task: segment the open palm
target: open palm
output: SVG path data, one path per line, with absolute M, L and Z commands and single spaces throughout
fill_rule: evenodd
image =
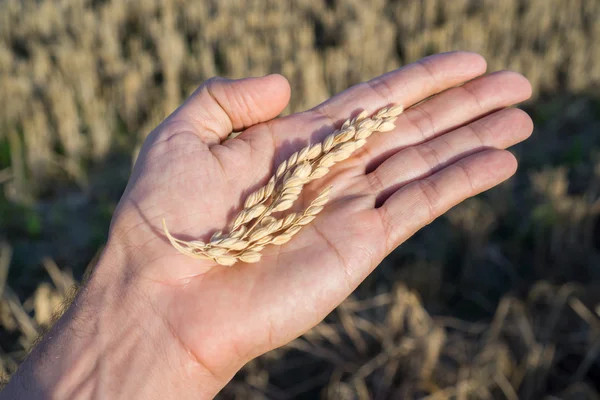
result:
M 111 225 L 111 241 L 119 241 L 129 261 L 127 274 L 145 288 L 159 321 L 163 321 L 182 345 L 214 375 L 228 379 L 245 361 L 286 343 L 314 326 L 351 293 L 388 253 L 425 225 L 464 199 L 496 185 L 515 173 L 516 160 L 505 148 L 527 138 L 532 130 L 532 122 L 522 110 L 505 108 L 530 97 L 531 87 L 525 78 L 513 72 L 500 72 L 480 77 L 486 70 L 485 61 L 477 54 L 458 52 L 433 56 L 351 88 L 312 110 L 273 120 L 289 102 L 289 84 L 279 75 L 233 81 L 218 79 L 208 81 L 150 135 L 142 149 L 129 184 Z M 397 119 L 395 131 L 373 134 L 365 145 L 349 159 L 335 166 L 327 176 L 309 184 L 302 200 L 306 205 L 324 186 L 333 186 L 331 199 L 321 214 L 284 246 L 267 246 L 259 263 L 225 267 L 177 253 L 162 233 L 161 222 L 163 217 L 176 238 L 207 240 L 214 231 L 228 227 L 249 193 L 266 183 L 276 166 L 296 150 L 324 138 L 348 118 L 365 109 L 370 112 L 395 103 L 410 107 Z M 244 130 L 237 138 L 225 140 L 231 131 Z

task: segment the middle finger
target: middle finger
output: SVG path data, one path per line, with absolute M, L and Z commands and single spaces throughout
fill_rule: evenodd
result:
M 405 111 L 398 119 L 394 130 L 383 134 L 373 135 L 357 156 L 365 167 L 365 172 L 369 173 L 392 155 L 406 147 L 422 143 L 465 125 L 492 112 L 515 104 L 525 100 L 531 95 L 531 87 L 526 78 L 519 74 L 511 71 L 500 71 L 471 81 L 462 86 L 452 88 L 416 106 Z

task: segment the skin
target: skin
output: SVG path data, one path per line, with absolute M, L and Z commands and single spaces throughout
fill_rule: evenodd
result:
M 211 398 L 251 359 L 287 343 L 316 325 L 357 287 L 387 254 L 424 226 L 455 205 L 506 180 L 516 171 L 517 161 L 505 148 L 526 139 L 533 130 L 531 119 L 522 110 L 507 108 L 530 97 L 532 88 L 524 77 L 508 70 L 485 75 L 486 61 L 478 54 L 459 52 L 435 55 L 349 89 L 308 111 L 273 120 L 288 104 L 291 87 L 280 74 L 232 81 L 219 78 L 209 80 L 147 137 L 126 190 L 112 220 L 108 244 L 95 270 L 69 309 L 37 347 L 0 396 L 6 398 Z M 372 111 L 391 104 L 414 105 L 398 118 L 395 131 L 374 134 L 353 157 L 335 166 L 327 176 L 308 185 L 298 208 L 303 208 L 324 187 L 333 185 L 331 200 L 318 218 L 283 246 L 268 246 L 260 263 L 221 267 L 208 260 L 194 260 L 174 250 L 161 232 L 162 217 L 177 238 L 207 240 L 214 231 L 227 227 L 249 193 L 265 184 L 274 167 L 294 151 L 325 137 L 346 119 L 365 109 Z M 244 132 L 236 138 L 224 141 L 231 130 Z

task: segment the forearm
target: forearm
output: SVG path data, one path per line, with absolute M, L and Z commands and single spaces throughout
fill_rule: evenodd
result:
M 119 279 L 105 279 L 99 274 L 93 274 L 90 280 L 80 291 L 70 307 L 34 349 L 5 388 L 0 394 L 0 400 L 9 399 L 102 399 L 137 398 L 143 399 L 162 398 L 212 398 L 221 388 L 224 383 L 218 381 L 181 348 L 165 323 L 157 318 L 143 288 L 123 277 Z M 105 253 L 100 263 L 119 262 L 117 257 Z M 124 270 L 99 265 L 101 272 Z

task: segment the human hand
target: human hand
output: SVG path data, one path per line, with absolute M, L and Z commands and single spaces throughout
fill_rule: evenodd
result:
M 277 75 L 233 81 L 218 79 L 207 81 L 189 99 L 150 134 L 142 148 L 129 183 L 113 219 L 106 252 L 88 284 L 88 292 L 123 296 L 128 300 L 110 303 L 127 308 L 130 321 L 113 330 L 116 339 L 129 335 L 141 324 L 151 334 L 135 336 L 168 356 L 152 358 L 158 370 L 168 364 L 186 390 L 183 394 L 195 399 L 206 381 L 204 395 L 215 395 L 247 361 L 296 338 L 315 325 L 347 297 L 386 255 L 425 225 L 461 201 L 501 183 L 516 171 L 516 159 L 504 149 L 529 137 L 533 123 L 523 111 L 506 108 L 531 96 L 529 81 L 514 72 L 500 72 L 481 77 L 487 66 L 479 55 L 459 52 L 433 56 L 347 90 L 309 111 L 273 120 L 286 106 L 291 92 L 285 79 Z M 265 184 L 276 165 L 309 142 L 319 141 L 360 110 L 374 111 L 389 104 L 401 104 L 408 108 L 398 119 L 394 131 L 374 134 L 351 158 L 335 166 L 328 175 L 308 185 L 298 206 L 303 209 L 320 190 L 332 185 L 331 199 L 318 217 L 284 245 L 266 247 L 259 263 L 224 267 L 207 260 L 192 259 L 175 251 L 162 232 L 163 217 L 175 237 L 207 240 L 214 231 L 227 227 L 249 193 Z M 231 131 L 245 130 L 235 139 L 225 140 Z M 420 104 L 414 105 L 436 93 L 440 94 Z

